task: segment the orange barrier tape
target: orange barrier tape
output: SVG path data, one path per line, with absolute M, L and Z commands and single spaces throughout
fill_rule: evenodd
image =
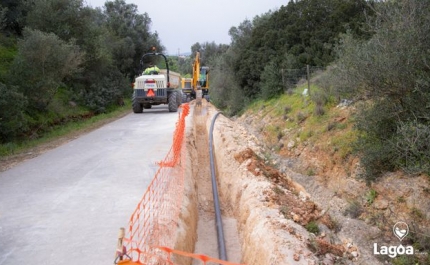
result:
M 158 163 L 159 167 L 154 177 L 151 182 L 130 218 L 128 227 L 126 230 L 126 236 L 123 241 L 127 252 L 127 256 L 132 260 L 121 260 L 117 264 L 163 264 L 174 265 L 171 256 L 172 253 L 178 255 L 200 260 L 205 264 L 208 262 L 215 262 L 222 265 L 237 265 L 237 264 L 219 260 L 203 255 L 189 253 L 173 249 L 175 242 L 176 229 L 178 224 L 184 188 L 185 146 L 185 119 L 189 112 L 189 104 L 182 104 L 179 118 L 174 133 L 172 146 L 164 160 Z

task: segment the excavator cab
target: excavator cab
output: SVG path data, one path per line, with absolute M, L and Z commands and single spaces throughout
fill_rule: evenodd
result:
M 208 78 L 209 68 L 207 67 L 201 67 L 200 70 L 200 75 L 199 79 L 200 87 L 204 88 L 208 88 Z

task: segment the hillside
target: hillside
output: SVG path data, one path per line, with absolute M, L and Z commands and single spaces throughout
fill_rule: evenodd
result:
M 361 247 L 359 251 L 360 255 L 372 255 L 373 244 L 398 245 L 399 241 L 393 234 L 393 225 L 401 220 L 409 225 L 409 236 L 402 241 L 403 245 L 412 245 L 421 252 L 428 252 L 430 245 L 429 231 L 430 207 L 430 188 L 428 175 L 410 176 L 401 171 L 384 173 L 378 180 L 369 185 L 360 176 L 361 169 L 359 159 L 353 149 L 353 144 L 357 137 L 357 132 L 354 128 L 354 114 L 356 103 L 335 105 L 329 103 L 322 109 L 318 108 L 313 101 L 302 95 L 305 85 L 296 88 L 293 93 L 283 95 L 278 98 L 267 101 L 259 100 L 253 104 L 236 120 L 258 139 L 263 151 L 259 155 L 293 180 L 303 186 L 320 208 L 329 213 L 336 225 L 334 237 L 343 242 L 348 242 Z M 428 256 L 403 256 L 393 259 L 380 255 L 380 260 L 386 260 L 395 264 L 429 264 Z M 313 86 L 311 92 L 319 91 L 319 87 Z M 321 233 L 327 230 L 319 223 Z M 325 232 L 331 240 L 330 233 Z

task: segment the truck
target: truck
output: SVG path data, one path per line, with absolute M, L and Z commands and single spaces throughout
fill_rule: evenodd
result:
M 167 104 L 169 112 L 177 112 L 178 108 L 182 102 L 182 93 L 180 89 L 180 81 L 181 79 L 179 74 L 171 71 L 169 69 L 168 61 L 165 55 L 157 52 L 153 48 L 153 52 L 144 54 L 141 59 L 140 64 L 140 75 L 136 78 L 133 84 L 132 107 L 134 113 L 142 113 L 144 109 L 149 109 L 154 105 Z M 153 59 L 152 57 L 164 58 L 166 69 L 162 69 L 158 72 L 153 70 L 150 74 L 145 74 L 143 71 L 144 62 Z

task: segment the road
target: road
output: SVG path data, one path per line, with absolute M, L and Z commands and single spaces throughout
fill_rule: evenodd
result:
M 0 265 L 23 264 L 41 265 L 60 264 L 113 264 L 118 228 L 127 226 L 129 218 L 150 182 L 157 168 L 155 162 L 162 160 L 170 148 L 174 129 L 179 113 L 168 113 L 166 106 L 159 106 L 140 114 L 131 114 L 68 143 L 25 162 L 7 171 L 0 173 Z

